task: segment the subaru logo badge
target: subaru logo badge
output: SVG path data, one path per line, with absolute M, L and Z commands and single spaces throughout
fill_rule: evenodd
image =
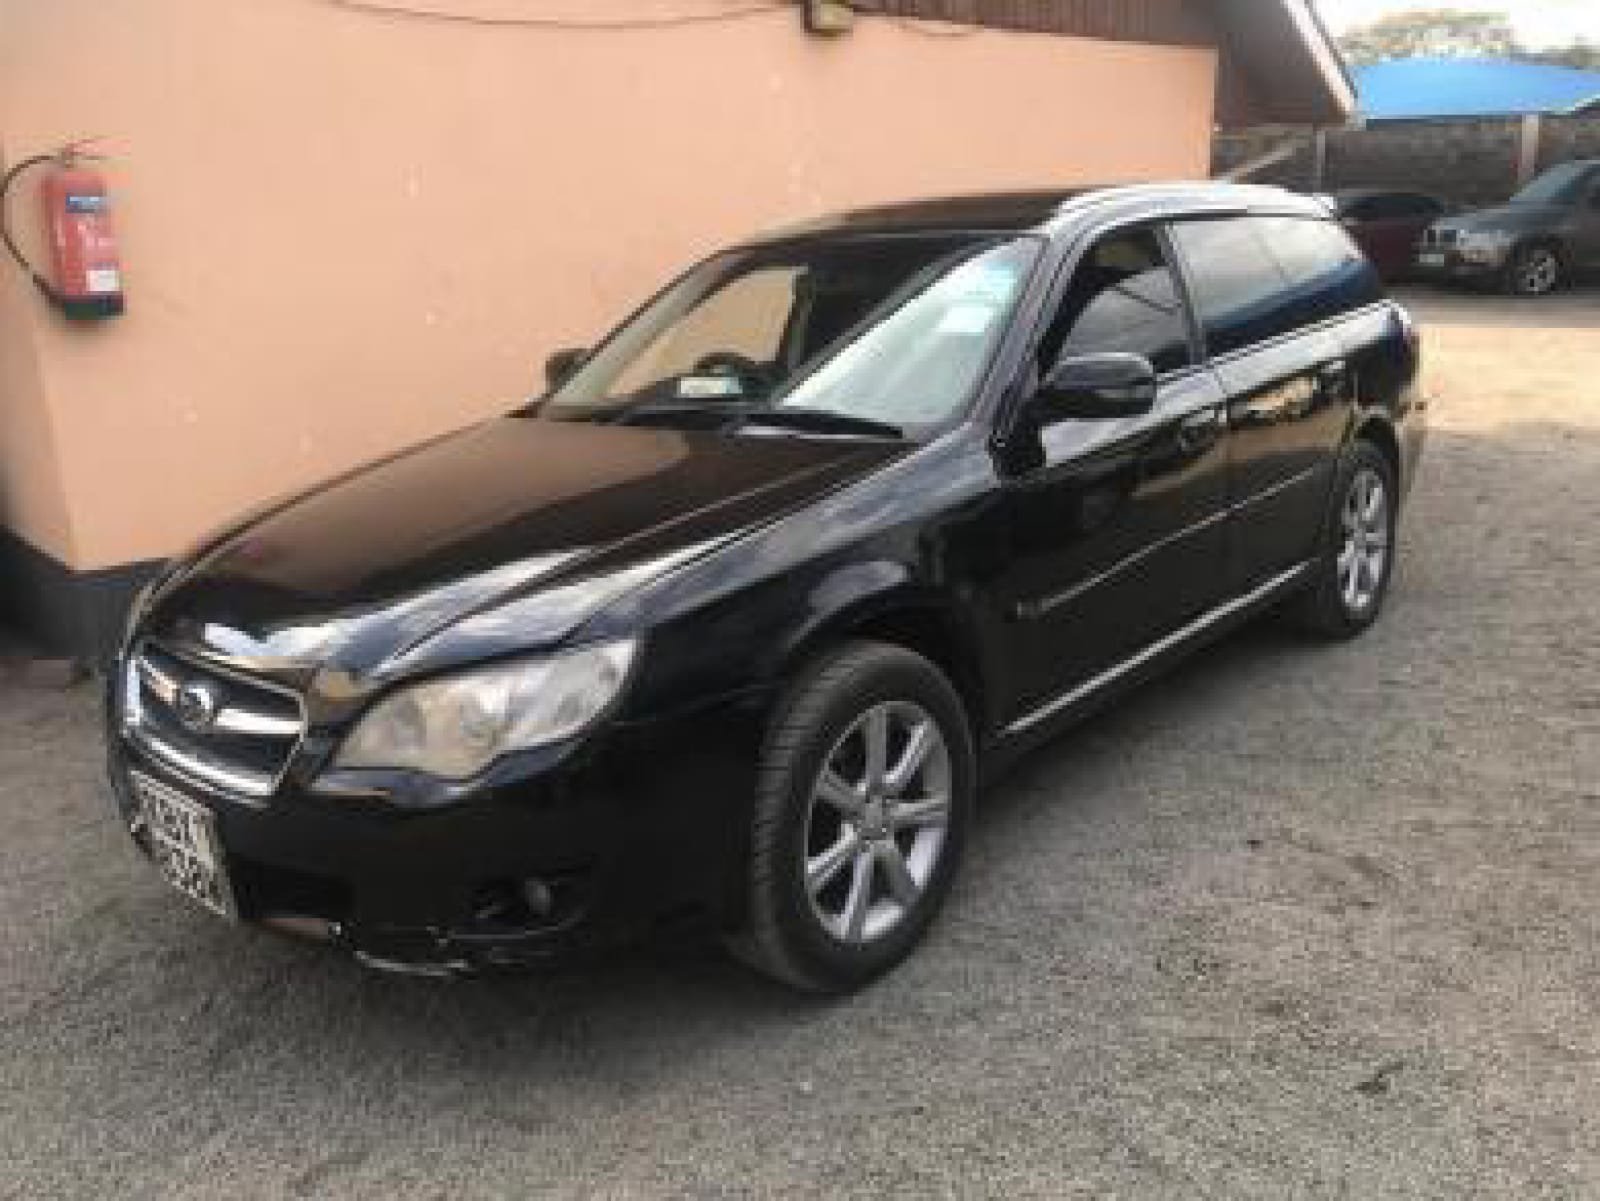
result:
M 184 726 L 193 731 L 199 732 L 210 728 L 216 720 L 222 706 L 222 698 L 213 686 L 203 681 L 190 681 L 182 686 L 177 692 L 174 703 L 174 709 L 178 718 Z

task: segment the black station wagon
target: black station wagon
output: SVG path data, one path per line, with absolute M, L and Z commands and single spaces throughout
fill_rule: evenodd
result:
M 960 199 L 861 211 L 744 243 L 691 268 L 594 349 L 553 356 L 547 395 L 516 412 L 421 446 L 249 517 L 171 563 L 134 608 L 109 698 L 111 774 L 121 817 L 173 886 L 217 913 L 332 942 L 376 966 L 440 974 L 515 965 L 689 921 L 716 932 L 749 964 L 805 990 L 848 991 L 891 967 L 920 940 L 952 886 L 982 781 L 1027 748 L 1231 626 L 1273 606 L 1324 638 L 1355 636 L 1379 616 L 1395 560 L 1396 520 L 1424 439 L 1416 329 L 1319 203 L 1276 190 L 1196 184 Z

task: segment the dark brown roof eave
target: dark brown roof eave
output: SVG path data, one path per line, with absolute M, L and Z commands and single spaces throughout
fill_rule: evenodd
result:
M 1344 125 L 1354 116 L 1357 104 L 1354 83 L 1332 37 L 1309 0 L 1212 0 L 1221 41 L 1223 79 L 1220 87 L 1218 121 L 1225 126 L 1261 123 Z

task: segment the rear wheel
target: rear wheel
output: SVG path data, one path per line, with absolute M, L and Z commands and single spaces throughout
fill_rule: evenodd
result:
M 1313 565 L 1311 582 L 1290 612 L 1301 627 L 1318 636 L 1342 639 L 1360 634 L 1376 620 L 1382 608 L 1392 575 L 1397 527 L 1397 482 L 1391 460 L 1371 442 L 1361 438 L 1351 443 L 1341 462 L 1335 490 L 1337 501 L 1324 532 L 1322 553 Z
M 1563 281 L 1564 269 L 1558 248 L 1546 243 L 1537 243 L 1518 248 L 1513 254 L 1507 267 L 1506 286 L 1510 294 L 1522 296 L 1542 296 L 1554 292 Z
M 900 962 L 920 940 L 948 894 L 964 845 L 975 789 L 975 755 L 963 705 L 946 678 L 930 662 L 900 647 L 859 641 L 845 645 L 814 663 L 796 680 L 776 712 L 763 756 L 752 831 L 747 926 L 729 941 L 736 955 L 758 970 L 802 990 L 838 994 L 857 989 Z

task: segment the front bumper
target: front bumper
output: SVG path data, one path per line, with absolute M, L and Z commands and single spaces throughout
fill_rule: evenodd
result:
M 1504 272 L 1508 255 L 1502 254 L 1488 256 L 1464 254 L 1458 247 L 1443 250 L 1429 249 L 1420 252 L 1414 264 L 1414 275 L 1420 279 L 1444 282 L 1486 283 L 1496 281 Z
M 607 730 L 587 746 L 519 777 L 422 809 L 378 796 L 332 796 L 286 784 L 265 803 L 234 798 L 177 773 L 113 729 L 108 739 L 110 779 L 118 811 L 131 828 L 135 805 L 128 773 L 138 770 L 211 810 L 241 919 L 334 942 L 377 966 L 442 973 L 521 965 L 642 935 L 666 921 L 727 922 L 743 896 L 741 872 L 761 723 L 758 704 L 731 700 L 682 718 Z

